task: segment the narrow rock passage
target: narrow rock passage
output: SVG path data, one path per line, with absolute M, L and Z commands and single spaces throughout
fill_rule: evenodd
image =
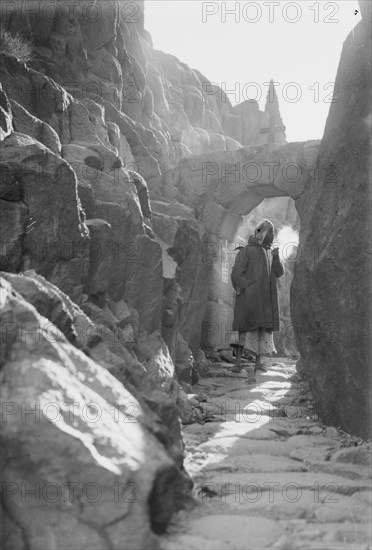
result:
M 255 549 L 265 548 L 294 549 L 371 549 L 371 446 L 332 427 L 326 427 L 319 421 L 305 381 L 296 373 L 294 360 L 266 359 L 269 372 L 256 374 L 257 383 L 252 383 L 252 373 L 248 368 L 240 374 L 232 374 L 231 365 L 226 363 L 214 364 L 211 378 L 202 379 L 196 390 L 205 393 L 207 401 L 202 404 L 207 419 L 204 424 L 194 424 L 184 427 L 184 436 L 187 448 L 186 466 L 194 481 L 195 507 L 176 516 L 167 536 L 162 539 L 162 550 Z

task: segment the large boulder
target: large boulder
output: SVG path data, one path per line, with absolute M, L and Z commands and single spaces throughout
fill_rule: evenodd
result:
M 1 279 L 1 309 L 3 342 L 2 349 L 2 393 L 6 408 L 2 431 L 3 445 L 3 478 L 5 493 L 2 500 L 6 550 L 14 549 L 61 548 L 67 546 L 74 548 L 153 548 L 156 544 L 154 533 L 164 532 L 173 512 L 181 477 L 175 463 L 148 427 L 146 413 L 137 399 L 110 373 L 68 342 L 53 324 L 49 323 L 5 280 Z
M 351 31 L 344 44 L 336 80 L 337 99 L 331 106 L 321 146 L 319 163 L 324 169 L 324 175 L 318 181 L 314 181 L 297 203 L 301 219 L 300 241 L 291 296 L 291 311 L 302 362 L 302 372 L 306 374 L 319 406 L 320 413 L 325 422 L 340 425 L 345 430 L 363 437 L 370 436 L 371 403 L 370 310 L 370 220 L 369 201 L 370 197 L 369 168 L 371 124 L 371 64 L 370 3 L 363 2 L 363 20 Z

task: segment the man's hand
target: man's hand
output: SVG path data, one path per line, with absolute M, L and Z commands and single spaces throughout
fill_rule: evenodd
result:
M 272 250 L 273 257 L 279 257 L 279 247 L 277 247 Z

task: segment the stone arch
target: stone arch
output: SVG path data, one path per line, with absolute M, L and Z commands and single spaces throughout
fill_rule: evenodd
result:
M 173 171 L 167 182 L 165 196 L 192 207 L 198 221 L 207 235 L 205 244 L 208 252 L 204 260 L 205 266 L 203 278 L 208 280 L 206 289 L 198 304 L 199 317 L 200 321 L 189 328 L 189 332 L 196 336 L 191 340 L 200 342 L 205 346 L 211 343 L 209 336 L 218 338 L 223 329 L 223 323 L 227 324 L 220 312 L 228 293 L 233 294 L 228 285 L 221 291 L 227 295 L 219 298 L 218 293 L 220 289 L 215 283 L 222 274 L 222 266 L 216 274 L 216 262 L 210 260 L 213 255 L 217 258 L 223 257 L 225 241 L 230 242 L 230 249 L 243 215 L 248 214 L 266 198 L 288 196 L 296 202 L 296 207 L 301 201 L 301 195 L 314 179 L 314 175 L 317 171 L 318 160 L 319 140 L 286 144 L 282 146 L 268 144 L 241 148 L 237 150 L 198 155 L 182 160 Z M 188 326 L 188 319 L 184 324 Z
M 259 146 L 241 148 L 235 151 L 217 152 L 185 159 L 174 169 L 171 183 L 167 189 L 169 196 L 193 207 L 198 218 L 212 235 L 219 239 L 228 239 L 233 231 L 232 227 L 239 222 L 240 216 L 247 214 L 265 198 L 277 196 L 289 196 L 297 201 L 312 180 L 318 169 L 318 159 L 319 141 L 309 141 L 291 143 L 281 146 L 267 144 Z
M 235 261 L 238 246 L 246 244 L 248 236 L 259 219 L 266 217 L 274 222 L 277 237 L 282 227 L 289 226 L 286 231 L 291 231 L 291 227 L 298 231 L 299 217 L 293 212 L 297 210 L 294 200 L 286 193 L 274 193 L 266 197 L 257 195 L 252 202 L 251 196 L 239 196 L 226 214 L 224 222 L 221 228 L 220 244 L 215 248 L 218 252 L 214 259 L 209 276 L 209 288 L 202 330 L 202 347 L 208 349 L 229 348 L 232 328 L 234 301 L 234 293 L 230 278 L 230 274 Z M 297 353 L 296 345 L 291 332 L 292 328 L 291 318 L 289 310 L 289 298 L 294 266 L 293 261 L 284 261 L 285 276 L 278 281 L 280 308 L 281 330 L 274 335 L 277 349 L 280 353 Z M 292 247 L 283 247 L 282 252 L 287 260 L 289 259 L 288 254 L 293 252 L 293 245 L 295 238 L 291 236 Z M 277 206 L 272 202 L 261 208 L 267 198 L 279 200 Z M 243 231 L 239 230 L 245 217 L 247 226 Z M 248 199 L 249 203 L 244 203 L 244 199 Z M 290 218 L 286 217 L 290 212 Z M 281 239 L 283 245 L 283 233 Z M 288 199 L 283 201 L 278 199 Z

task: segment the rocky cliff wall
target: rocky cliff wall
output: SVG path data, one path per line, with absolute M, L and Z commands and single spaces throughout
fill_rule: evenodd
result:
M 147 179 L 152 197 L 161 194 L 162 182 L 161 175 L 183 157 L 212 150 L 237 149 L 238 143 L 223 130 L 223 120 L 228 117 L 237 118 L 226 95 L 197 71 L 190 68 L 175 57 L 153 49 L 150 35 L 143 29 L 144 2 L 110 1 L 81 2 L 74 4 L 56 0 L 47 4 L 40 2 L 12 2 L 3 7 L 2 16 L 3 26 L 13 34 L 19 32 L 32 41 L 33 49 L 31 67 L 53 79 L 82 104 L 95 102 L 101 106 L 89 114 L 107 126 L 109 146 L 120 151 L 124 164 L 133 168 Z M 252 131 L 251 121 L 261 117 L 256 103 L 252 113 L 247 113 L 247 131 Z
M 301 225 L 298 260 L 296 264 L 291 299 L 293 321 L 296 329 L 298 346 L 302 357 L 299 368 L 308 377 L 322 417 L 326 422 L 341 426 L 346 430 L 364 437 L 370 437 L 371 402 L 370 287 L 371 282 L 370 259 L 370 197 L 371 93 L 371 3 L 361 1 L 362 20 L 348 36 L 344 44 L 336 80 L 339 93 L 337 102 L 332 103 L 320 149 L 319 162 L 329 166 L 328 176 L 313 182 L 297 202 L 301 218 Z
M 145 547 L 157 545 L 153 535 L 165 529 L 174 510 L 181 505 L 191 486 L 183 467 L 183 446 L 180 420 L 192 419 L 191 406 L 177 381 L 174 362 L 179 336 L 180 288 L 175 279 L 175 262 L 167 252 L 170 244 L 161 214 L 152 216 L 149 187 L 156 197 L 164 165 L 188 151 L 179 138 L 174 144 L 164 125 L 164 138 L 160 145 L 163 134 L 144 127 L 142 110 L 135 121 L 124 109 L 142 109 L 139 100 L 129 108 L 122 96 L 132 76 L 123 78 L 116 43 L 128 70 L 136 73 L 136 84 L 142 79 L 141 65 L 126 47 L 145 63 L 147 58 L 141 56 L 140 21 L 131 27 L 119 26 L 128 4 L 111 3 L 120 11 L 110 10 L 108 1 L 96 4 L 99 21 L 90 22 L 86 3 L 80 3 L 75 14 L 67 13 L 65 2 L 44 3 L 14 3 L 6 5 L 11 10 L 2 13 L 2 22 L 12 37 L 19 33 L 33 44 L 33 60 L 25 64 L 7 52 L 0 53 L 1 193 L 1 268 L 4 272 L 1 309 L 4 352 L 2 358 L 2 388 L 10 409 L 4 432 L 5 462 L 19 452 L 24 458 L 5 467 L 5 480 L 11 489 L 5 501 L 6 536 L 11 548 L 63 547 L 67 533 L 71 547 Z M 32 417 L 26 426 L 22 408 L 48 407 L 52 399 L 58 411 L 64 411 L 74 397 L 79 405 L 78 420 L 63 413 L 59 422 L 51 427 L 48 417 L 40 416 L 40 427 Z M 171 223 L 175 235 L 184 228 L 202 240 L 204 230 L 193 217 L 182 212 L 164 220 Z M 22 490 L 44 489 L 50 482 L 61 496 L 52 507 L 46 496 L 24 503 Z M 84 488 L 92 483 L 101 494 L 94 509 L 89 510 L 89 495 L 84 495 Z M 77 492 L 66 509 L 66 483 L 77 481 Z M 98 403 L 99 422 L 83 416 L 91 402 Z M 35 453 L 35 439 L 41 425 L 44 435 Z M 162 156 L 167 138 L 173 150 Z M 186 364 L 190 382 L 192 363 Z M 164 124 L 153 114 L 154 125 Z M 108 493 L 118 486 L 118 495 Z M 93 389 L 87 386 L 98 381 Z

